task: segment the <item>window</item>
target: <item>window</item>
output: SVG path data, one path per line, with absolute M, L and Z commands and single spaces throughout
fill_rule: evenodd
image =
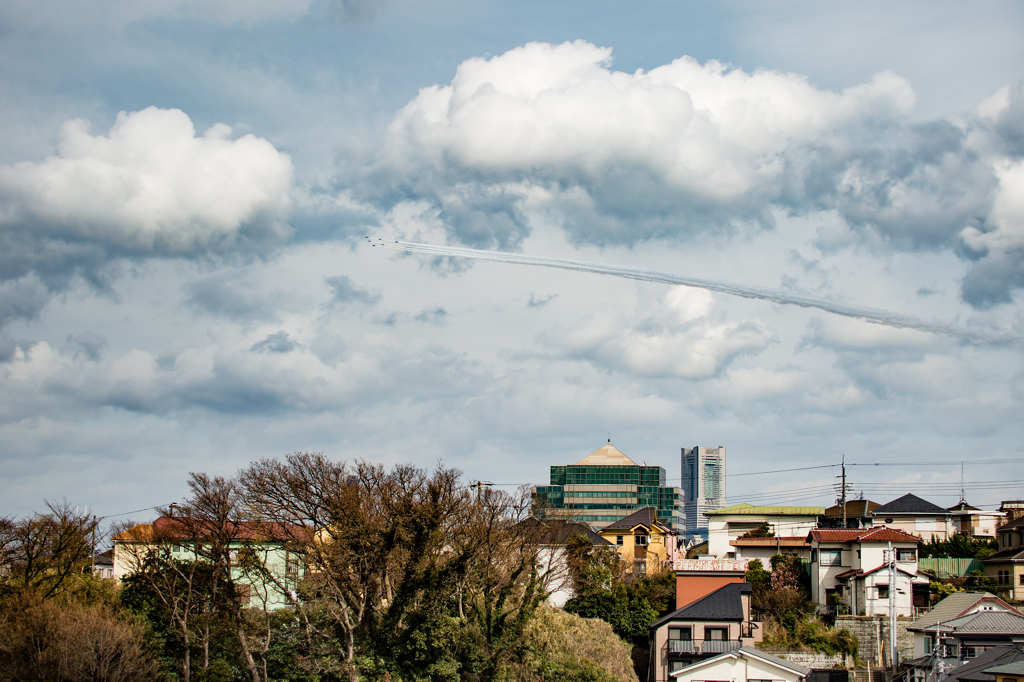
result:
M 933 647 L 933 638 L 930 636 L 926 636 L 924 639 L 924 653 L 927 655 L 932 653 Z
M 1010 584 L 1010 570 L 998 570 L 997 577 L 997 583 L 1000 585 L 1006 585 Z
M 692 641 L 692 627 L 670 627 L 669 632 L 669 640 L 684 641 Z
M 726 640 L 728 637 L 728 632 L 727 628 L 713 627 L 705 627 L 705 640 L 720 641 Z
M 1019 577 L 1019 581 L 1021 585 L 1024 585 L 1024 573 L 1022 573 Z
M 820 564 L 823 566 L 838 566 L 842 565 L 841 559 L 842 551 L 837 549 L 831 550 L 822 549 L 820 552 Z
M 669 672 L 675 672 L 681 670 L 691 664 L 690 662 L 684 661 L 669 661 Z
M 181 551 L 181 545 L 179 544 L 173 544 L 171 548 L 172 553 L 177 553 Z
M 624 536 L 620 535 L 616 535 L 616 543 L 619 547 L 624 545 Z
M 916 550 L 912 549 L 896 549 L 896 558 L 898 562 L 911 562 L 916 561 Z
M 878 599 L 888 599 L 889 595 L 889 585 L 877 585 Z
M 817 549 L 811 549 L 811 557 L 810 559 L 811 563 L 816 563 L 818 559 Z
M 635 535 L 635 546 L 646 546 L 648 543 L 648 536 L 644 535 Z

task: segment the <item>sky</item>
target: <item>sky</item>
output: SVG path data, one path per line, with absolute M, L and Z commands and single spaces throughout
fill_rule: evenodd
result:
M 186 495 L 189 471 L 231 476 L 252 461 L 296 451 L 322 452 L 337 460 L 452 467 L 506 489 L 548 482 L 548 466 L 576 462 L 609 441 L 638 463 L 657 464 L 678 485 L 681 447 L 726 445 L 729 502 L 831 505 L 844 458 L 852 494 L 883 503 L 910 492 L 947 507 L 961 499 L 988 509 L 1024 495 L 1024 9 L 1016 2 L 824 3 L 391 0 L 9 0 L 0 11 L 0 516 L 23 516 L 62 498 L 109 518 L 140 518 Z M 367 237 L 645 268 L 881 311 L 964 330 L 960 337 L 877 324 L 807 308 L 663 282 L 372 248 Z

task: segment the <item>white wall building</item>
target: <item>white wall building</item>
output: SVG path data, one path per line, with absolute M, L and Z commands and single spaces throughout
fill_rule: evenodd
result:
M 914 614 L 915 589 L 924 600 L 919 606 L 927 606 L 929 576 L 918 570 L 918 545 L 921 539 L 903 531 L 882 526 L 869 529 L 820 529 L 809 531 L 808 540 L 811 544 L 811 598 L 824 608 L 834 608 L 842 604 L 850 614 L 872 616 L 889 614 L 891 589 L 894 596 L 893 602 L 897 615 L 910 616 Z M 890 551 L 894 553 L 895 565 L 894 571 L 889 565 Z
M 766 522 L 776 537 L 806 539 L 808 533 L 817 526 L 818 518 L 824 514 L 824 507 L 804 506 L 755 506 L 743 503 L 706 512 L 708 523 L 708 554 L 716 558 L 741 558 L 733 543 L 737 538 L 754 529 Z M 751 558 L 743 552 L 743 558 Z

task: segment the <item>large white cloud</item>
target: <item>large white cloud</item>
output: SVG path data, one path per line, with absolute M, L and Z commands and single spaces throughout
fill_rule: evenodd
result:
M 250 135 L 231 140 L 231 128 L 218 123 L 198 138 L 191 121 L 183 111 L 151 108 L 132 113 L 121 112 L 107 136 L 92 136 L 84 120 L 67 121 L 60 130 L 57 154 L 38 163 L 26 162 L 0 168 L 0 190 L 3 212 L 0 224 L 7 230 L 22 228 L 57 238 L 106 244 L 129 252 L 177 255 L 232 243 L 248 226 L 257 225 L 265 232 L 283 233 L 292 173 L 291 160 L 267 141 Z
M 978 113 L 924 122 L 913 119 L 914 93 L 908 82 L 891 72 L 881 72 L 868 82 L 836 92 L 816 87 L 800 75 L 760 69 L 752 74 L 712 60 L 702 64 L 687 56 L 649 71 L 622 72 L 611 69 L 611 50 L 580 41 L 557 45 L 531 43 L 497 56 L 465 60 L 449 84 L 426 87 L 394 117 L 365 191 L 388 206 L 417 197 L 433 203 L 453 240 L 477 246 L 516 247 L 539 219 L 554 216 L 575 243 L 604 245 L 658 238 L 681 239 L 706 230 L 733 232 L 746 226 L 773 227 L 773 208 L 805 215 L 836 212 L 856 235 L 899 249 L 955 249 L 975 259 L 991 252 L 993 257 L 978 266 L 1004 274 L 983 279 L 985 286 L 965 287 L 964 298 L 977 307 L 1008 299 L 1011 288 L 1024 284 L 1024 258 L 1005 236 L 1013 221 L 1004 194 L 1015 191 L 1021 139 L 1019 86 L 1005 90 Z
M 389 128 L 383 164 L 411 185 L 424 186 L 424 174 L 442 174 L 449 186 L 436 192 L 442 205 L 464 205 L 468 193 L 478 203 L 502 193 L 566 207 L 601 225 L 577 229 L 597 240 L 625 241 L 674 229 L 662 222 L 687 223 L 683 208 L 718 223 L 730 218 L 770 222 L 766 205 L 782 193 L 795 151 L 809 145 L 837 145 L 862 127 L 873 127 L 907 114 L 915 97 L 906 81 L 890 73 L 881 73 L 870 82 L 836 93 L 815 88 L 800 76 L 769 71 L 750 74 L 711 60 L 703 65 L 687 56 L 647 72 L 623 73 L 610 69 L 611 50 L 580 41 L 558 45 L 531 43 L 490 59 L 467 59 L 449 85 L 426 88 L 398 114 Z M 482 179 L 491 189 L 484 192 L 468 184 Z M 630 218 L 645 225 L 623 225 Z
M 84 120 L 67 121 L 60 130 L 56 154 L 41 161 L 0 166 L 0 280 L 20 280 L 37 275 L 57 290 L 77 273 L 96 281 L 102 279 L 104 266 L 118 257 L 186 257 L 251 248 L 280 241 L 286 234 L 293 169 L 290 158 L 265 140 L 250 134 L 233 140 L 230 127 L 217 123 L 199 137 L 185 112 L 152 108 L 119 115 L 107 135 L 91 135 Z

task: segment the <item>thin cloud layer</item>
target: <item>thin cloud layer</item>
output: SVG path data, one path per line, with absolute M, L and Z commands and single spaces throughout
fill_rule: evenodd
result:
M 22 303 L 7 302 L 0 313 L 9 317 L 37 313 L 38 289 L 31 284 L 38 278 L 51 290 L 61 290 L 76 273 L 94 282 L 102 282 L 107 264 L 118 258 L 189 257 L 259 248 L 261 244 L 280 242 L 286 235 L 293 167 L 288 156 L 253 134 L 231 139 L 231 128 L 219 123 L 197 137 L 190 119 L 183 111 L 151 108 L 131 113 L 121 112 L 107 135 L 90 135 L 86 121 L 68 120 L 59 131 L 57 153 L 39 162 L 25 162 L 0 167 L 0 279 L 18 284 L 3 291 L 9 298 L 18 287 L 26 291 Z
M 883 71 L 868 82 L 836 92 L 817 88 L 800 75 L 764 70 L 749 73 L 718 62 L 683 57 L 651 71 L 621 72 L 611 69 L 611 50 L 578 41 L 559 45 L 531 43 L 490 59 L 476 58 L 463 62 L 449 85 L 426 87 L 392 121 L 367 194 L 386 206 L 414 199 L 431 201 L 453 241 L 476 247 L 517 248 L 538 216 L 554 216 L 576 244 L 631 244 L 650 239 L 685 239 L 699 233 L 773 228 L 773 207 L 797 214 L 836 212 L 860 239 L 905 250 L 954 249 L 979 262 L 964 286 L 964 299 L 978 308 L 1009 300 L 1011 290 L 1024 284 L 1022 257 L 1016 238 L 1003 235 L 1020 222 L 1011 199 L 1020 180 L 1014 156 L 1022 138 L 1012 110 L 1020 89 L 1009 89 L 987 118 L 973 115 L 958 120 L 912 121 L 915 94 L 904 78 Z M 822 249 L 849 246 L 821 238 Z

